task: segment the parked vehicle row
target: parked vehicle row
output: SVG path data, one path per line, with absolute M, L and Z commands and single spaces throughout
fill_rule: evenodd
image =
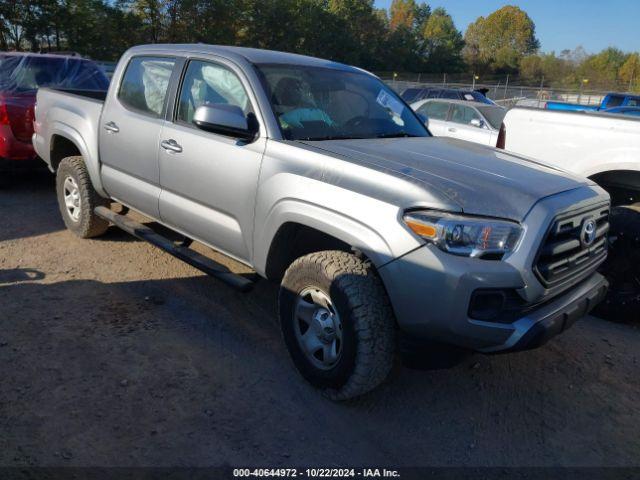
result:
M 360 69 L 320 59 L 271 51 L 200 45 L 145 45 L 128 50 L 119 62 L 105 98 L 44 88 L 38 90 L 34 143 L 37 152 L 55 174 L 61 214 L 68 229 L 84 239 L 104 234 L 111 222 L 238 288 L 247 289 L 251 280 L 223 269 L 186 246 L 194 239 L 252 267 L 259 276 L 280 282 L 279 311 L 283 338 L 296 367 L 308 381 L 336 400 L 362 395 L 383 381 L 391 369 L 399 335 L 443 342 L 483 352 L 504 352 L 538 347 L 588 313 L 605 295 L 608 282 L 596 271 L 605 259 L 610 196 L 593 182 L 516 155 L 452 139 L 433 137 L 420 119 L 397 94 L 376 77 Z M 179 246 L 109 206 L 114 201 L 136 210 L 186 237 Z

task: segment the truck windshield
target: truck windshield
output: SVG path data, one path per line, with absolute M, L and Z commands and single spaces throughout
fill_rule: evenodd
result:
M 396 93 L 375 77 L 364 73 L 328 68 L 291 65 L 263 65 L 256 66 L 266 89 L 274 114 L 278 120 L 284 138 L 290 140 L 323 140 L 355 138 L 428 137 L 429 133 L 416 115 L 399 97 Z
M 105 74 L 92 62 L 77 58 L 29 55 L 8 55 L 0 58 L 0 90 L 4 92 L 11 91 L 20 92 L 31 91 L 41 87 L 51 87 L 84 90 L 98 90 L 102 91 L 108 89 L 109 81 Z

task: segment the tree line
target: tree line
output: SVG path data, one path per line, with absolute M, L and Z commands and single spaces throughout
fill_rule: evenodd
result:
M 426 3 L 416 0 L 394 0 L 388 10 L 375 8 L 374 0 L 4 0 L 0 5 L 0 50 L 71 51 L 99 60 L 115 60 L 129 47 L 136 44 L 165 42 L 226 44 L 281 50 L 328 58 L 376 71 L 395 71 L 437 73 L 512 74 L 534 81 L 543 77 L 547 83 L 578 84 L 588 78 L 593 87 L 608 82 L 628 82 L 633 87 L 640 85 L 640 59 L 637 53 L 627 54 L 611 47 L 596 55 L 588 55 L 581 49 L 556 53 L 540 53 L 534 23 L 524 11 L 514 6 L 505 6 L 471 24 L 463 35 L 444 8 L 432 8 Z

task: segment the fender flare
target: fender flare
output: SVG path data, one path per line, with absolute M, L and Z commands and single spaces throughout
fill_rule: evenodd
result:
M 640 163 L 638 160 L 634 161 L 630 160 L 628 161 L 621 161 L 605 162 L 581 172 L 585 177 L 591 177 L 595 175 L 603 173 L 623 170 L 628 171 L 635 171 L 640 172 Z
M 271 246 L 277 233 L 284 224 L 295 223 L 318 230 L 346 243 L 359 250 L 378 268 L 394 259 L 391 248 L 380 234 L 361 222 L 337 212 L 318 205 L 300 200 L 290 198 L 281 200 L 272 207 L 265 220 L 264 227 L 256 239 L 254 246 L 254 263 L 256 270 L 264 276 Z
M 93 186 L 98 193 L 105 198 L 109 198 L 109 195 L 104 190 L 100 176 L 100 170 L 99 161 L 97 157 L 97 151 L 92 154 L 83 138 L 77 130 L 66 124 L 56 120 L 51 127 L 50 134 L 50 149 L 52 145 L 53 137 L 57 135 L 67 139 L 74 144 L 84 159 L 87 170 Z

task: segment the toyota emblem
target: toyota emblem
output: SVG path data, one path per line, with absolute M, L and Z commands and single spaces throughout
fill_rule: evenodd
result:
M 597 228 L 595 219 L 586 219 L 583 223 L 581 228 L 580 237 L 581 244 L 585 247 L 590 247 L 594 243 L 596 236 L 596 230 Z

